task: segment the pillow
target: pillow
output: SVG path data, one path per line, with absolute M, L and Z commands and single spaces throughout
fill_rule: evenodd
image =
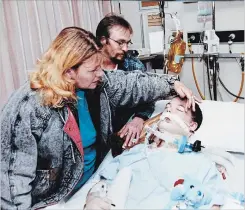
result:
M 202 141 L 204 145 L 208 145 L 217 147 L 227 150 L 225 151 L 239 152 L 244 153 L 244 104 L 232 102 L 228 102 L 212 101 L 205 100 L 199 105 L 203 113 L 203 122 L 200 128 L 195 133 L 194 137 Z
M 244 153 L 244 104 L 232 102 L 227 102 L 204 100 L 200 105 L 203 115 L 203 121 L 201 127 L 197 130 L 193 136 L 193 140 L 200 140 L 203 145 L 221 148 L 227 151 L 235 152 Z M 168 101 L 162 100 L 157 102 L 156 101 L 155 110 L 152 116 L 153 116 L 163 111 L 164 107 Z

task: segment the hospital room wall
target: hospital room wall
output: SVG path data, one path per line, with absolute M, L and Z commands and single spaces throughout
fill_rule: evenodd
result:
M 216 11 L 216 31 L 229 30 L 244 30 L 244 1 L 224 1 L 215 3 Z M 184 4 L 181 2 L 168 2 L 165 12 L 177 12 L 181 23 L 181 27 L 184 32 L 184 39 L 187 40 L 187 32 L 200 31 L 202 30 L 203 24 L 197 22 L 197 3 L 188 4 Z M 158 12 L 158 9 L 146 10 L 140 10 L 139 1 L 120 1 L 121 11 L 122 15 L 130 22 L 134 30 L 134 35 L 132 40 L 136 49 L 142 48 L 142 40 L 141 17 L 142 14 Z M 220 67 L 220 77 L 228 89 L 236 95 L 239 91 L 241 79 L 241 70 L 235 59 L 219 59 Z M 205 93 L 206 98 L 209 99 L 207 80 L 206 72 L 206 66 L 201 62 L 195 60 L 194 64 L 198 82 L 203 93 Z M 191 60 L 186 58 L 180 77 L 183 82 L 190 88 L 191 88 L 196 95 L 199 95 L 192 75 Z M 173 22 L 167 14 L 166 19 L 166 39 L 170 36 L 171 30 L 175 28 Z M 244 43 L 234 43 L 231 50 L 235 53 L 239 53 L 244 52 Z M 224 101 L 233 101 L 234 97 L 228 94 L 220 84 L 220 91 Z M 220 44 L 220 53 L 229 53 L 228 44 L 224 43 Z M 193 45 L 194 53 L 200 53 L 201 51 L 200 47 Z M 212 29 L 212 25 L 210 21 L 206 25 L 206 29 Z M 243 89 L 242 95 L 244 98 L 245 93 L 244 88 Z M 189 53 L 187 47 L 185 53 Z M 218 94 L 218 100 L 222 100 L 221 99 Z M 244 103 L 243 99 L 238 101 Z M 158 28 L 157 30 L 162 30 Z

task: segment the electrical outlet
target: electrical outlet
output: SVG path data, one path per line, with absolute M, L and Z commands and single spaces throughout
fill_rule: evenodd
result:
M 232 31 L 215 31 L 216 35 L 219 37 L 220 41 L 220 43 L 229 43 L 227 42 L 232 41 L 234 43 L 243 43 L 244 41 L 244 30 L 234 30 Z M 188 41 L 193 44 L 197 44 L 200 43 L 201 38 L 202 34 L 202 32 L 188 32 L 187 35 Z

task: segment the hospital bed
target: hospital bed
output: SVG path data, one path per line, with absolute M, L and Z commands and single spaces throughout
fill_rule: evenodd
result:
M 199 105 L 203 112 L 203 123 L 199 130 L 195 134 L 195 138 L 202 141 L 206 145 L 223 149 L 230 152 L 234 155 L 236 162 L 235 160 L 234 174 L 230 177 L 225 180 L 224 184 L 227 189 L 231 189 L 244 194 L 244 104 L 240 104 L 232 102 L 205 101 Z M 45 208 L 48 209 L 83 209 L 85 202 L 86 196 L 91 187 L 95 185 L 100 179 L 99 172 L 105 168 L 113 158 L 110 151 L 96 172 L 83 187 L 66 202 L 62 201 L 58 204 Z M 225 204 L 221 209 L 244 209 L 244 205 L 243 207 L 237 204 L 237 202 L 227 197 Z M 153 116 L 161 112 L 164 108 L 167 101 L 158 101 L 155 106 L 155 110 L 152 116 Z

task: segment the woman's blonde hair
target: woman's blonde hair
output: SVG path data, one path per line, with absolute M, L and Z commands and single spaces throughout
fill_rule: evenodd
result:
M 63 101 L 76 101 L 75 86 L 74 82 L 65 75 L 66 70 L 71 69 L 75 69 L 81 65 L 84 61 L 88 59 L 92 56 L 100 52 L 100 49 L 93 34 L 83 29 L 76 27 L 69 27 L 63 29 L 55 39 L 39 61 L 37 63 L 37 71 L 30 73 L 30 84 L 31 88 L 39 92 L 40 96 L 41 96 L 42 104 L 54 107 L 62 107 Z

